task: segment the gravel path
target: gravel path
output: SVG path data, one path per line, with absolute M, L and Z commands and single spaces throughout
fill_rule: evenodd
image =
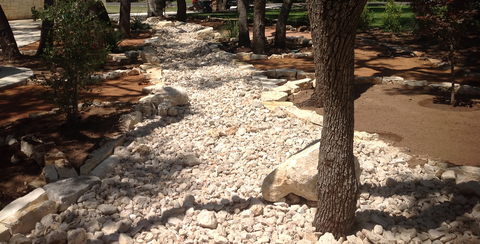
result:
M 129 133 L 125 144 L 114 151 L 124 159 L 109 176 L 79 199 L 78 203 L 59 214 L 46 216 L 27 237 L 37 243 L 51 243 L 68 235 L 75 242 L 74 235 L 86 236 L 89 243 L 329 243 L 337 243 L 330 236 L 315 232 L 312 224 L 317 205 L 290 196 L 287 202 L 269 203 L 262 200 L 261 185 L 264 177 L 287 158 L 320 138 L 321 127 L 306 123 L 266 109 L 259 100 L 262 90 L 261 83 L 253 79 L 247 72 L 232 64 L 230 55 L 216 51 L 208 41 L 196 40 L 193 32 L 203 28 L 197 25 L 186 24 L 173 27 L 165 27 L 157 32 L 155 41 L 163 69 L 163 76 L 160 81 L 172 86 L 181 86 L 187 90 L 191 105 L 177 108 L 179 116 L 166 118 L 156 117 L 145 120 Z M 424 167 L 408 168 L 406 161 L 409 156 L 365 133 L 357 133 L 355 152 L 363 169 L 361 177 L 361 193 L 359 197 L 356 229 L 342 243 L 454 243 L 479 243 L 480 208 L 478 196 L 463 193 L 469 189 L 450 183 L 452 174 L 436 162 Z

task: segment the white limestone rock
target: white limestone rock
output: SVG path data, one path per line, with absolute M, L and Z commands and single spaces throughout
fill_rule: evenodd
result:
M 68 244 L 86 244 L 87 242 L 87 234 L 84 228 L 77 228 L 77 229 L 69 230 L 67 234 L 67 240 Z
M 217 224 L 218 224 L 216 217 L 215 212 L 206 210 L 204 209 L 198 214 L 197 219 L 198 225 L 202 227 L 213 229 L 217 228 Z
M 62 180 L 47 185 L 43 188 L 47 194 L 49 199 L 58 202 L 60 205 L 58 210 L 63 211 L 66 209 L 72 204 L 76 202 L 80 196 L 84 194 L 88 190 L 90 190 L 93 186 L 101 183 L 100 178 L 93 176 L 79 176 L 79 177 Z
M 93 170 L 90 173 L 90 175 L 99 177 L 100 179 L 105 178 L 108 173 L 112 171 L 117 164 L 119 164 L 120 160 L 120 157 L 116 155 L 111 155 L 101 163 Z
M 281 164 L 264 179 L 262 186 L 262 195 L 267 201 L 276 202 L 290 193 L 303 197 L 311 201 L 318 201 L 316 190 L 318 158 L 320 142 L 317 142 L 305 148 Z M 358 160 L 355 156 L 355 166 L 357 181 L 360 182 L 359 179 L 361 171 Z
M 277 92 L 271 91 L 273 92 L 263 92 L 261 97 L 261 101 L 275 101 L 279 102 L 283 101 L 287 101 L 288 97 L 288 94 L 285 92 Z

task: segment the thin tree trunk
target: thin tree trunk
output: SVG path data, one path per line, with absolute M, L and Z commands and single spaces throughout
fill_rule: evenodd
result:
M 91 5 L 89 9 L 89 10 L 94 12 L 101 21 L 105 23 L 109 26 L 111 26 L 111 24 L 109 16 L 105 6 L 104 6 L 103 2 L 99 1 L 95 2 L 97 3 Z
M 286 26 L 289 14 L 290 11 L 293 3 L 293 0 L 283 0 L 283 4 L 280 12 L 276 26 L 275 38 L 275 42 L 274 46 L 280 48 L 285 48 L 286 46 Z
M 52 22 L 54 21 L 47 20 L 43 20 L 42 22 L 41 35 L 39 47 L 38 47 L 36 55 L 38 56 L 43 54 L 44 48 L 48 47 L 46 46 L 52 44 L 52 39 L 50 33 L 50 32 L 53 28 L 54 23 Z M 44 9 L 48 8 L 54 4 L 54 0 L 44 0 Z
M 248 6 L 248 1 L 246 0 L 238 0 L 237 3 L 238 20 L 239 36 L 239 42 L 238 46 L 242 47 L 250 47 L 250 41 L 248 23 L 248 14 L 247 10 Z
M 164 0 L 147 0 L 147 12 L 148 17 L 156 16 L 161 17 L 165 16 L 164 15 L 164 10 L 166 6 L 166 1 Z
M 454 106 L 455 106 L 456 101 L 455 96 L 455 79 L 454 66 L 454 62 L 452 61 L 450 61 L 451 75 L 451 105 Z
M 186 20 L 186 12 L 187 8 L 186 5 L 186 1 L 184 0 L 177 0 L 177 20 L 185 22 Z
M 253 53 L 258 54 L 264 54 L 265 52 L 265 44 L 266 46 L 265 37 L 265 14 L 266 0 L 255 0 L 254 5 L 254 17 L 253 38 L 252 49 Z
M 355 33 L 360 14 L 367 0 L 322 0 L 316 1 L 308 0 L 307 4 L 312 30 L 312 37 L 314 41 L 314 48 L 316 79 L 322 82 L 324 90 L 324 121 L 319 152 L 317 188 L 318 200 L 318 207 L 313 224 L 317 231 L 324 233 L 330 232 L 337 238 L 345 236 L 354 223 L 356 206 L 356 195 L 358 188 L 358 184 L 355 174 L 353 147 L 354 123 L 354 99 L 353 92 L 354 70 L 354 55 Z
M 226 10 L 226 6 L 227 0 L 217 0 L 217 11 L 224 11 Z
M 120 27 L 124 38 L 129 38 L 131 37 L 130 30 L 130 20 L 131 4 L 130 0 L 121 0 L 120 7 Z
M 2 7 L 0 3 L 0 49 L 1 47 L 3 54 L 4 52 L 5 59 L 9 60 L 12 59 L 22 56 L 20 53 L 15 39 L 11 28 Z

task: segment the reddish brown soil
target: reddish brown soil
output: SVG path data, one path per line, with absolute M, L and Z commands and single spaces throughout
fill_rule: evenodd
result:
M 19 119 L 28 117 L 30 113 L 42 112 L 51 110 L 54 106 L 45 102 L 41 95 L 45 91 L 41 85 L 28 85 L 0 91 L 0 138 L 5 138 L 9 135 L 13 135 L 17 140 L 25 135 L 36 133 L 36 137 L 45 142 L 54 142 L 56 148 L 66 154 L 69 162 L 77 171 L 91 152 L 99 147 L 101 140 L 109 133 L 115 131 L 120 115 L 131 111 L 132 105 L 121 105 L 106 107 L 90 107 L 82 111 L 80 123 L 74 126 L 66 124 L 63 116 L 51 115 L 38 119 Z M 27 184 L 37 178 L 41 172 L 41 167 L 33 160 L 26 157 L 20 150 L 20 146 L 17 142 L 14 146 L 0 146 L 0 209 L 15 199 L 24 195 L 34 188 Z M 102 81 L 100 85 L 93 88 L 93 93 L 86 97 L 98 102 L 115 101 L 136 102 L 143 96 L 141 91 L 144 86 L 144 75 L 123 77 L 118 79 Z M 16 66 L 32 68 L 36 78 L 44 77 L 48 78 L 52 73 L 43 67 L 39 58 L 26 56 L 21 59 L 3 63 Z M 124 64 L 117 63 L 107 59 L 105 64 L 98 72 L 103 73 L 119 69 L 138 67 L 142 63 Z M 138 34 L 132 39 L 123 40 L 119 46 L 142 44 L 144 39 L 152 36 L 147 33 Z M 38 42 L 21 48 L 21 50 L 37 50 Z M 11 162 L 13 154 L 19 161 L 15 163 Z
M 425 90 L 415 90 L 410 87 L 398 85 L 356 85 L 355 116 L 355 130 L 374 132 L 380 134 L 381 138 L 399 147 L 405 147 L 416 159 L 440 159 L 454 164 L 480 166 L 480 137 L 475 135 L 480 135 L 480 112 L 479 97 L 470 100 L 472 106 L 454 107 L 447 105 L 434 103 L 437 99 L 437 95 Z M 355 77 L 378 76 L 400 76 L 406 79 L 421 80 L 426 80 L 432 83 L 448 82 L 450 78 L 449 71 L 440 69 L 429 62 L 412 57 L 384 57 L 385 49 L 377 45 L 370 45 L 357 38 L 355 53 Z M 295 69 L 307 72 L 315 72 L 313 58 L 302 58 L 296 59 L 276 59 L 248 61 L 258 69 L 264 70 L 275 69 Z M 480 57 L 476 46 L 470 46 L 462 51 L 460 65 L 464 70 L 478 72 L 480 65 Z M 407 45 L 414 46 L 412 37 L 393 37 L 380 32 L 372 37 L 381 42 L 389 41 L 398 45 Z M 305 109 L 314 110 L 323 115 L 323 108 L 306 107 L 302 103 L 311 97 L 313 90 L 301 92 L 289 98 L 293 103 Z M 457 72 L 456 81 L 462 84 L 480 86 L 478 81 L 465 80 L 462 72 Z M 431 47 L 423 48 L 417 44 L 418 51 L 430 51 Z

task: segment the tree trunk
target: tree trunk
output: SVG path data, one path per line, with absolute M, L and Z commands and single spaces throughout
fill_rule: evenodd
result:
M 237 3 L 238 20 L 239 38 L 239 42 L 238 46 L 241 47 L 250 47 L 250 41 L 248 23 L 248 14 L 247 10 L 248 6 L 248 1 L 246 0 L 238 0 Z
M 227 10 L 226 8 L 227 0 L 217 0 L 217 11 L 223 11 Z
M 38 47 L 36 55 L 38 56 L 43 54 L 43 51 L 46 46 L 52 44 L 52 39 L 50 33 L 50 32 L 53 28 L 54 23 L 52 22 L 54 21 L 47 20 L 43 20 L 42 22 L 41 35 L 39 47 Z M 44 9 L 47 9 L 54 4 L 54 0 L 44 0 Z
M 353 92 L 354 70 L 354 55 L 355 33 L 360 14 L 367 0 L 347 0 L 343 1 L 333 0 L 308 0 L 307 4 L 312 30 L 312 37 L 314 41 L 314 50 L 316 77 L 323 84 L 324 92 L 324 126 L 322 131 L 321 142 L 319 151 L 318 176 L 316 188 L 318 196 L 318 209 L 315 216 L 314 223 L 316 230 L 323 233 L 330 232 L 337 238 L 345 236 L 354 223 L 356 206 L 356 199 L 358 184 L 355 174 L 353 147 L 354 125 L 354 99 Z
M 166 6 L 166 1 L 164 0 L 147 0 L 147 13 L 148 17 L 159 16 L 157 17 L 162 17 L 164 16 L 164 12 L 163 12 Z
M 255 0 L 254 5 L 254 17 L 253 38 L 252 49 L 253 53 L 258 54 L 264 54 L 265 52 L 265 44 L 266 46 L 265 37 L 265 14 L 266 0 Z
M 129 38 L 131 37 L 130 30 L 130 18 L 131 4 L 130 0 L 121 0 L 120 7 L 120 27 L 124 38 Z
M 454 61 L 451 60 L 450 62 L 451 74 L 451 105 L 454 106 L 455 106 L 456 101 L 455 96 L 455 75 L 454 71 L 455 67 Z
M 94 12 L 101 21 L 105 23 L 109 26 L 111 26 L 110 17 L 109 19 L 108 13 L 102 1 L 96 1 L 95 4 L 92 4 L 89 9 L 89 10 Z
M 180 21 L 185 22 L 186 20 L 186 9 L 187 11 L 186 2 L 185 0 L 177 0 L 177 20 Z
M 17 58 L 21 56 L 15 39 L 11 28 L 2 7 L 0 3 L 0 48 L 1 48 L 6 60 Z
M 293 2 L 293 0 L 283 0 L 283 4 L 280 12 L 276 26 L 276 28 L 274 46 L 278 48 L 285 48 L 286 46 L 286 27 L 287 21 Z

